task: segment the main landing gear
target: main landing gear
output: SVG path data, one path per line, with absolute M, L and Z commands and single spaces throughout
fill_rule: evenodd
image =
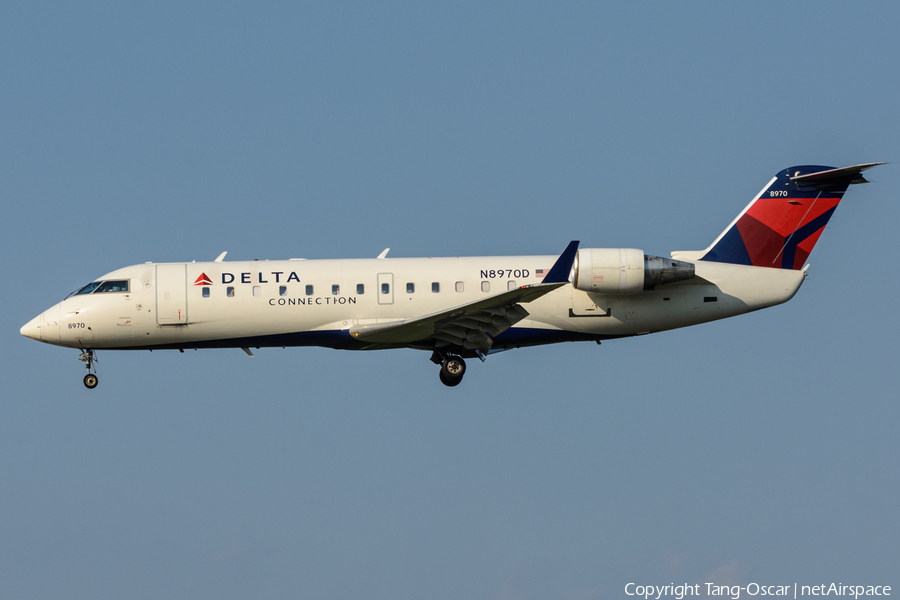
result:
M 461 382 L 466 370 L 466 364 L 463 358 L 459 356 L 450 354 L 440 354 L 436 351 L 431 357 L 431 361 L 441 365 L 439 376 L 441 382 L 448 387 L 452 387 L 457 385 Z
M 97 386 L 99 382 L 94 364 L 97 360 L 94 354 L 94 351 L 90 349 L 85 349 L 79 356 L 79 360 L 86 363 L 87 373 L 83 380 L 85 386 L 89 389 L 93 389 Z

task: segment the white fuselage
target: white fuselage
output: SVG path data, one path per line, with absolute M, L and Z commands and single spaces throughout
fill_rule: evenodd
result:
M 400 321 L 451 309 L 524 285 L 538 284 L 557 256 L 510 256 L 506 257 L 418 258 L 178 263 L 148 263 L 115 270 L 97 281 L 127 281 L 127 291 L 98 291 L 73 295 L 44 312 L 21 329 L 23 334 L 47 343 L 83 349 L 131 349 L 290 346 L 309 345 L 362 350 L 376 346 L 355 340 L 349 332 L 352 327 Z M 786 302 L 797 292 L 805 276 L 803 271 L 695 261 L 696 278 L 629 295 L 588 294 L 568 284 L 524 305 L 529 315 L 495 338 L 492 350 L 562 341 L 599 340 L 656 332 L 728 317 Z

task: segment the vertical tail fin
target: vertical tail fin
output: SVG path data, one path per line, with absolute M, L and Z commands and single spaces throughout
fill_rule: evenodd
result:
M 788 269 L 801 269 L 849 185 L 866 182 L 861 173 L 865 170 L 883 163 L 869 163 L 843 168 L 836 168 L 820 166 L 796 166 L 781 171 L 774 177 L 706 251 L 700 252 L 699 260 Z

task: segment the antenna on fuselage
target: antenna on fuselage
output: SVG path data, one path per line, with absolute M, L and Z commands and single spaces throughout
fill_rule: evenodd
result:
M 223 252 L 213 261 L 216 262 L 223 262 L 225 257 L 227 253 L 227 251 Z
M 390 250 L 389 246 L 388 248 L 385 248 L 377 257 L 378 259 L 382 259 L 386 258 L 387 255 Z

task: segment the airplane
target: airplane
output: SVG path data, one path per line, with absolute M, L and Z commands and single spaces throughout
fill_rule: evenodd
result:
M 631 248 L 582 248 L 573 240 L 560 255 L 435 258 L 387 258 L 388 248 L 375 258 L 312 260 L 303 259 L 225 262 L 225 251 L 212 262 L 148 263 L 117 269 L 82 287 L 21 327 L 21 335 L 49 344 L 78 349 L 88 371 L 82 383 L 91 390 L 98 385 L 95 353 L 99 350 L 134 350 L 239 348 L 252 357 L 251 348 L 313 346 L 350 350 L 409 348 L 430 351 L 443 385 L 458 386 L 466 371 L 466 360 L 510 349 L 569 341 L 603 341 L 658 332 L 731 317 L 790 301 L 804 281 L 808 269 L 807 258 L 850 184 L 867 183 L 861 172 L 884 163 L 866 163 L 849 167 L 797 166 L 779 171 L 705 251 L 674 251 L 668 259 Z

